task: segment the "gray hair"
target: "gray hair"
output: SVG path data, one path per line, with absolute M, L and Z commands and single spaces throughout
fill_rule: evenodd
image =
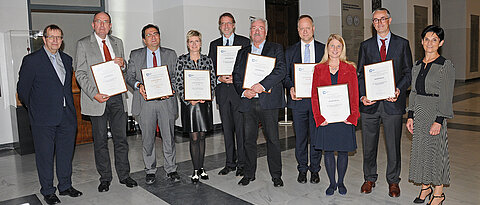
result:
M 387 13 L 388 18 L 392 17 L 391 16 L 389 10 L 385 8 L 379 8 L 375 9 L 372 13 L 372 17 L 373 16 L 375 12 L 380 11 L 386 11 Z
M 252 24 L 257 21 L 262 21 L 265 25 L 265 29 L 267 33 L 268 31 L 268 23 L 266 19 L 260 17 L 250 16 L 249 19 L 250 19 L 250 23 Z M 250 28 L 251 30 L 251 25 Z

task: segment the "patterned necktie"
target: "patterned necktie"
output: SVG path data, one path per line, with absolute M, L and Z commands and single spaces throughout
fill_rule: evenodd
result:
M 309 44 L 305 44 L 304 59 L 304 63 L 310 63 L 310 51 L 309 46 L 310 46 Z
M 229 46 L 229 39 L 227 39 L 226 42 L 225 46 Z
M 106 44 L 106 41 L 104 40 L 102 40 L 103 46 L 104 55 L 105 59 L 105 62 L 110 61 L 112 60 L 111 55 L 108 48 Z
M 65 69 L 63 65 L 63 63 L 60 58 L 60 57 L 57 58 L 54 54 L 51 58 L 52 64 L 62 84 L 63 85 L 65 81 L 65 77 L 66 73 Z
M 156 57 L 155 52 L 152 52 L 153 56 L 153 67 L 157 67 L 157 61 Z
M 386 48 L 385 41 L 388 39 L 380 39 L 382 43 L 382 45 L 380 49 L 381 60 L 384 61 L 386 60 Z

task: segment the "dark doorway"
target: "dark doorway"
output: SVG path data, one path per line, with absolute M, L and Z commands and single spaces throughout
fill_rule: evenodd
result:
M 267 35 L 268 41 L 275 42 L 281 44 L 285 48 L 295 43 L 299 40 L 297 29 L 297 19 L 299 15 L 299 5 L 298 0 L 265 0 L 266 8 L 266 18 L 268 22 L 268 33 Z

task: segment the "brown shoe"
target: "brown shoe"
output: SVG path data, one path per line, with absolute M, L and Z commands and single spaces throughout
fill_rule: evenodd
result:
M 363 193 L 367 194 L 372 192 L 372 188 L 375 187 L 375 182 L 369 181 L 365 181 L 361 187 L 361 193 Z
M 399 197 L 400 195 L 400 189 L 398 183 L 391 183 L 393 184 L 389 184 L 389 196 L 392 197 Z

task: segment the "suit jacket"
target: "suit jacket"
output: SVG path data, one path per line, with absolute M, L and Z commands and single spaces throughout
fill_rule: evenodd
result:
M 103 115 L 107 103 L 100 103 L 93 98 L 98 92 L 90 66 L 104 62 L 103 58 L 94 33 L 92 34 L 81 39 L 77 43 L 75 66 L 75 75 L 79 86 L 81 90 L 81 113 L 85 115 L 94 116 L 99 116 Z M 108 37 L 116 57 L 120 57 L 125 59 L 123 44 L 122 40 L 109 34 Z M 125 113 L 127 110 L 126 95 L 124 92 L 122 95 Z M 123 69 L 125 70 L 126 66 Z
M 72 58 L 68 55 L 58 50 L 66 71 L 64 84 L 62 84 L 44 48 L 42 48 L 24 57 L 22 63 L 19 73 L 19 80 L 17 84 L 17 90 L 19 98 L 28 110 L 31 125 L 44 126 L 55 126 L 60 124 L 62 120 L 64 102 L 65 101 L 68 112 L 73 119 L 76 127 L 76 113 L 73 100 L 72 89 Z
M 234 86 L 232 85 L 227 85 L 222 83 L 218 83 L 216 87 L 215 92 L 217 99 L 216 97 L 216 102 L 221 105 L 223 105 L 226 101 L 227 103 L 227 99 L 231 99 L 232 102 L 237 104 L 240 103 L 240 99 L 239 95 L 235 92 L 231 93 L 233 89 L 227 89 L 228 86 Z M 223 46 L 223 39 L 224 38 L 220 37 L 210 43 L 208 56 L 212 59 L 213 64 L 216 71 L 217 61 L 217 46 Z M 242 46 L 242 48 L 249 46 L 250 46 L 250 40 L 247 38 L 243 36 L 235 34 L 234 37 L 233 46 Z
M 348 89 L 350 109 L 350 114 L 346 120 L 356 126 L 357 124 L 357 120 L 360 116 L 359 109 L 359 103 L 358 84 L 356 72 L 355 67 L 340 60 L 339 70 L 337 71 L 338 75 L 337 84 L 348 84 Z M 325 121 L 325 118 L 320 113 L 318 97 L 317 87 L 324 86 L 332 85 L 330 72 L 328 62 L 326 63 L 319 64 L 315 66 L 312 87 L 312 96 L 311 100 L 312 104 L 312 109 L 317 127 Z
M 275 66 L 271 73 L 263 79 L 260 83 L 265 89 L 267 91 L 271 89 L 271 93 L 266 93 L 264 92 L 259 94 L 259 101 L 262 109 L 276 109 L 285 107 L 284 92 L 282 81 L 286 74 L 285 60 L 282 46 L 279 44 L 271 42 L 265 42 L 261 55 L 276 58 Z M 251 46 L 248 46 L 238 51 L 233 73 L 234 83 L 235 88 L 240 96 L 247 89 L 242 89 L 248 55 L 251 51 Z M 250 109 L 251 100 L 247 98 L 243 97 L 239 110 L 241 112 L 248 112 Z
M 283 83 L 287 93 L 287 106 L 292 109 L 294 109 L 307 106 L 311 106 L 308 99 L 303 99 L 299 101 L 292 100 L 290 94 L 290 90 L 294 85 L 294 63 L 302 63 L 301 48 L 301 42 L 298 42 L 288 48 L 285 52 L 285 56 L 287 69 L 287 73 Z M 324 54 L 325 45 L 315 40 L 314 42 L 315 52 L 315 58 L 314 62 L 318 64 L 321 60 Z
M 396 87 L 400 89 L 400 94 L 396 102 L 392 102 L 384 101 L 385 112 L 389 114 L 404 114 L 406 105 L 406 92 L 411 83 L 412 55 L 408 40 L 405 39 L 392 33 L 387 52 L 386 60 L 393 60 L 395 83 Z M 358 58 L 358 71 L 359 97 L 366 96 L 364 72 L 364 65 L 366 65 L 381 62 L 379 47 L 377 41 L 377 36 L 373 36 L 373 37 L 362 42 L 360 46 Z M 379 102 L 369 106 L 365 106 L 360 102 L 360 110 L 361 112 L 373 114 L 377 111 Z
M 139 91 L 135 87 L 135 83 L 139 82 L 143 83 L 143 80 L 141 70 L 147 68 L 147 51 L 149 51 L 147 47 L 144 47 L 131 51 L 128 63 L 128 67 L 126 73 L 126 80 L 127 84 L 134 89 L 133 95 L 132 110 L 132 114 L 138 116 L 142 108 L 146 103 Z M 174 83 L 172 83 L 175 78 L 175 72 L 177 56 L 175 51 L 168 48 L 160 47 L 160 52 L 161 66 L 167 65 L 168 70 L 169 74 L 171 83 L 173 89 Z M 167 106 L 169 113 L 167 113 L 169 118 L 176 118 L 178 110 L 177 101 L 175 97 L 171 97 L 164 100 L 158 101 L 159 104 L 161 101 L 163 106 Z

